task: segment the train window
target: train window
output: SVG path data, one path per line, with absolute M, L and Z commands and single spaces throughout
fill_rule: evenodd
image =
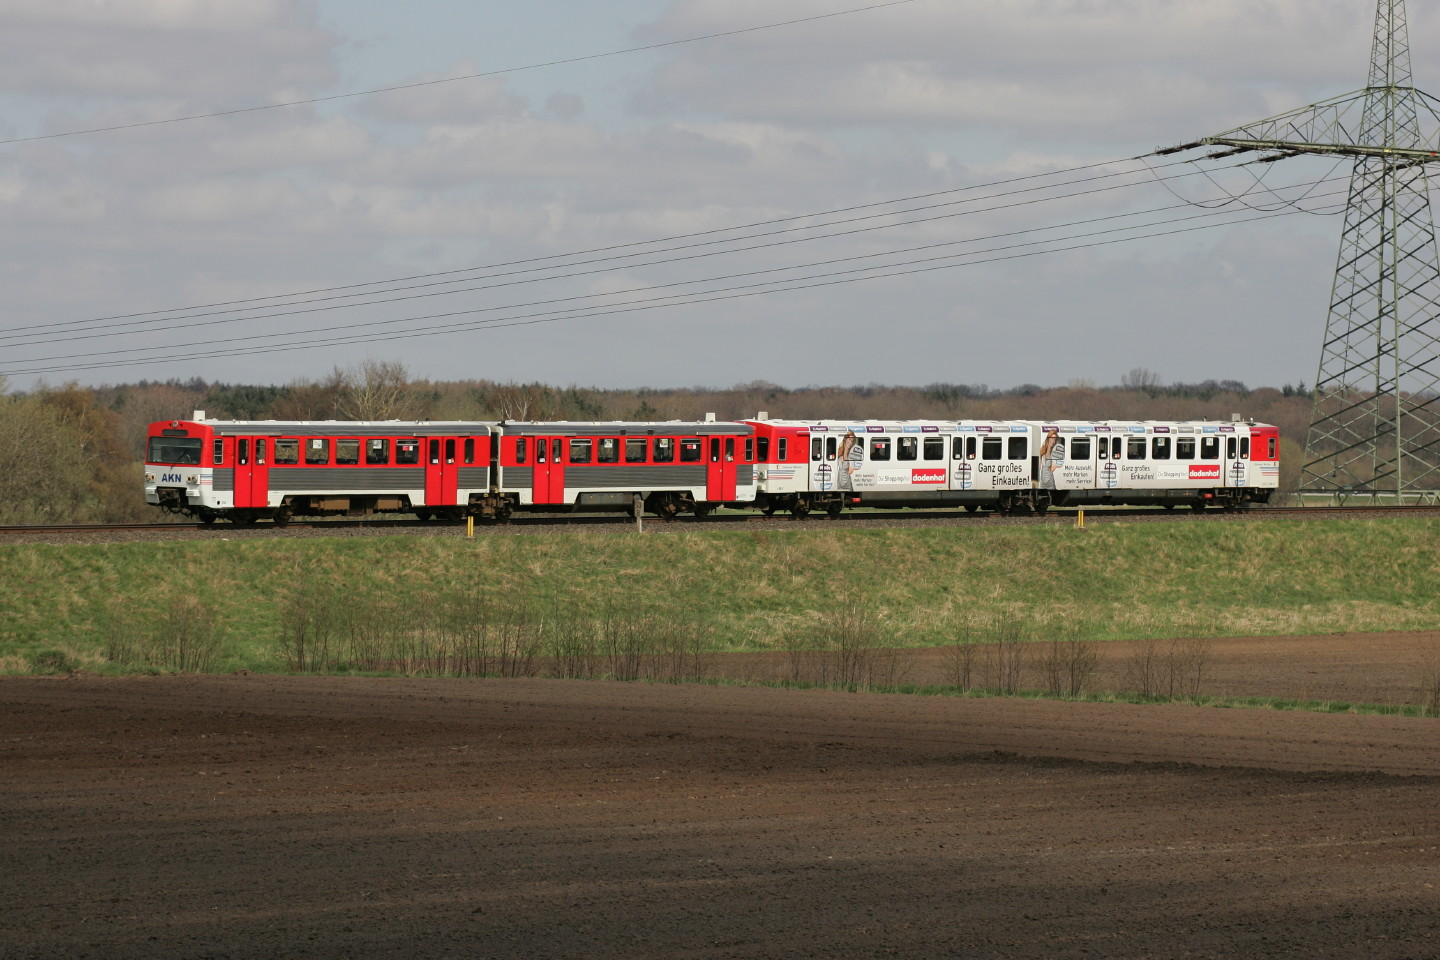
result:
M 618 439 L 612 438 L 603 438 L 598 441 L 598 448 L 597 461 L 601 463 L 614 463 L 618 462 L 619 456 L 619 443 Z
M 1240 440 L 1240 459 L 1249 459 L 1250 453 L 1250 437 L 1242 437 Z
M 256 439 L 255 444 L 255 463 L 258 465 L 263 465 L 267 463 L 266 454 L 267 441 L 264 439 Z
M 1196 445 L 1194 437 L 1178 437 L 1175 442 L 1175 459 L 1182 461 L 1193 461 L 1195 457 Z
M 464 439 L 463 450 L 464 463 L 468 465 L 475 463 L 475 454 L 476 442 L 474 437 Z M 337 460 L 338 458 L 338 448 L 337 450 Z
M 275 444 L 274 455 L 276 464 L 297 464 L 299 460 L 299 441 L 295 439 L 276 439 Z
M 389 441 L 384 439 L 371 439 L 366 441 L 366 463 L 370 465 L 383 465 L 390 463 Z
M 757 439 L 757 453 L 759 461 L 764 462 L 768 460 L 769 448 L 769 437 L 762 436 Z
M 935 437 L 926 437 L 923 441 L 923 458 L 926 460 L 944 460 L 944 438 L 936 436 Z
M 237 463 L 243 466 L 249 464 L 249 440 L 242 439 L 237 441 Z
M 1121 458 L 1122 441 L 1122 437 L 1111 437 L 1111 460 L 1117 460 Z
M 528 451 L 528 446 L 527 439 L 523 437 L 515 438 L 514 450 L 516 463 L 522 465 L 527 463 Z
M 358 464 L 360 453 L 360 442 L 357 438 L 336 440 L 336 464 L 351 465 Z
M 212 465 L 221 465 L 223 462 L 223 448 L 224 450 L 223 440 L 219 439 L 214 439 L 212 445 Z M 1272 451 L 1274 442 L 1272 438 Z
M 200 465 L 201 461 L 203 443 L 200 439 L 180 438 L 150 437 L 147 458 L 149 462 L 156 463 L 180 465 Z M 217 440 L 216 444 L 222 443 Z
M 966 438 L 966 460 L 972 460 L 976 459 L 977 449 L 977 438 L 973 436 Z
M 745 462 L 750 463 L 755 462 L 755 438 L 751 437 L 747 437 L 745 441 L 744 454 Z
M 1167 436 L 1156 436 L 1152 438 L 1151 458 L 1157 460 L 1166 460 L 1170 459 L 1171 449 L 1171 438 Z
M 430 439 L 428 442 L 428 453 L 429 463 L 437 465 L 440 463 L 440 444 L 438 439 Z
M 884 437 L 875 437 L 871 439 L 870 448 L 870 455 L 869 459 L 873 461 L 889 461 L 891 458 L 891 442 L 890 438 Z
M 964 458 L 964 438 L 958 436 L 952 438 L 952 460 L 960 460 Z
M 697 438 L 683 438 L 680 442 L 680 462 L 685 463 L 697 463 L 703 460 L 703 451 L 701 441 Z
M 330 461 L 330 443 L 328 439 L 312 439 L 307 440 L 305 460 L 308 465 L 328 465 Z M 277 459 L 278 457 L 278 440 L 277 442 Z
M 1230 460 L 1236 459 L 1237 453 L 1237 444 L 1236 437 L 1231 436 L 1226 438 L 1226 458 Z
M 456 441 L 452 438 L 448 438 L 444 441 L 445 449 L 445 462 L 448 464 L 454 464 L 456 451 L 455 447 Z
M 669 463 L 674 461 L 675 457 L 675 452 L 674 447 L 675 441 L 671 438 L 656 438 L 654 441 L 654 461 L 657 463 Z
M 735 438 L 725 438 L 725 458 L 726 462 L 733 462 L 735 458 Z
M 1023 436 L 1013 436 L 1009 438 L 1007 454 L 1007 458 L 1013 460 L 1022 460 L 1027 457 L 1028 443 L 1028 438 Z
M 1267 459 L 1272 460 L 1277 459 L 1277 438 L 1272 436 L 1268 438 L 1267 447 Z M 217 458 L 218 456 L 218 446 L 217 448 Z M 216 441 L 217 445 L 220 442 Z M 219 462 L 218 457 L 216 462 Z
M 1089 437 L 1074 437 L 1071 441 L 1070 445 L 1069 458 L 1072 461 L 1089 461 L 1091 458 L 1091 442 Z
M 1219 444 L 1219 438 L 1215 436 L 1202 436 L 1200 443 L 1200 460 L 1218 460 L 1220 455 Z
M 787 456 L 788 438 L 781 438 L 777 439 L 777 460 L 780 462 L 786 462 Z
M 902 461 L 912 461 L 918 459 L 919 449 L 918 438 L 910 436 L 897 437 L 897 448 L 896 459 Z
M 812 437 L 811 442 L 811 458 L 812 462 L 818 462 L 822 459 L 823 453 L 823 440 L 819 437 Z
M 625 441 L 625 463 L 645 463 L 647 458 L 647 440 L 643 438 L 630 438 Z
M 984 460 L 1001 460 L 1003 447 L 1001 439 L 998 437 L 989 436 L 991 437 L 984 437 L 981 446 L 981 458 Z
M 1145 437 L 1141 436 L 1129 437 L 1126 453 L 1126 459 L 1133 460 L 1142 460 L 1146 459 L 1146 450 L 1147 446 Z
M 572 438 L 569 442 L 569 463 L 578 464 L 590 463 L 592 459 L 592 441 L 588 439 Z
M 721 449 L 720 438 L 713 436 L 710 440 L 710 462 L 715 463 L 720 462 L 721 455 L 720 452 Z
M 416 464 L 420 462 L 420 445 L 418 439 L 396 439 L 395 444 L 395 464 Z
M 834 461 L 837 456 L 837 440 L 834 436 L 825 438 L 825 461 Z

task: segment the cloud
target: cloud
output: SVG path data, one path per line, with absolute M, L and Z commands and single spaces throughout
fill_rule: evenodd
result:
M 312 90 L 330 82 L 335 76 L 331 56 L 339 38 L 313 21 L 313 9 L 299 0 L 246 0 L 241 4 L 218 0 L 12 0 L 0 7 L 0 87 L 36 95 L 66 95 L 108 99 L 150 97 L 188 104 L 244 106 L 279 98 L 281 91 Z

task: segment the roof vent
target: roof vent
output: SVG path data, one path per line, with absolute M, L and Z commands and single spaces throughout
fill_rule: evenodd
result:
M 195 410 L 193 413 L 192 420 L 197 421 L 201 421 L 205 420 L 206 412 L 203 410 Z

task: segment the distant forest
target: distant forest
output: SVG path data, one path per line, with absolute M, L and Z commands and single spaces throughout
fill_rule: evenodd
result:
M 144 521 L 156 515 L 143 501 L 143 450 L 148 423 L 188 417 L 198 409 L 215 419 L 348 420 L 698 420 L 713 412 L 721 420 L 747 419 L 762 412 L 779 419 L 1230 419 L 1233 413 L 1280 426 L 1282 439 L 1282 490 L 1294 488 L 1312 400 L 1304 385 L 1252 388 L 1233 380 L 1164 384 L 1157 373 L 1137 367 L 1116 386 L 1098 386 L 1085 380 L 1050 388 L 1029 384 L 1001 389 L 982 384 L 939 383 L 915 387 L 877 385 L 785 387 L 760 380 L 727 388 L 617 389 L 479 380 L 435 382 L 411 379 L 403 364 L 370 361 L 348 369 L 337 368 L 322 379 L 272 386 L 213 383 L 198 379 L 153 381 L 90 388 L 71 384 L 22 392 L 8 390 L 0 378 L 0 523 Z

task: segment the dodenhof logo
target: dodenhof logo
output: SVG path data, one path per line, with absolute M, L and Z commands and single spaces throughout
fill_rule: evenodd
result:
M 1191 464 L 1189 467 L 1189 479 L 1194 480 L 1219 480 L 1221 476 L 1221 467 L 1217 464 Z
M 946 480 L 946 472 L 944 468 L 930 468 L 926 469 L 911 469 L 911 484 L 943 484 Z

